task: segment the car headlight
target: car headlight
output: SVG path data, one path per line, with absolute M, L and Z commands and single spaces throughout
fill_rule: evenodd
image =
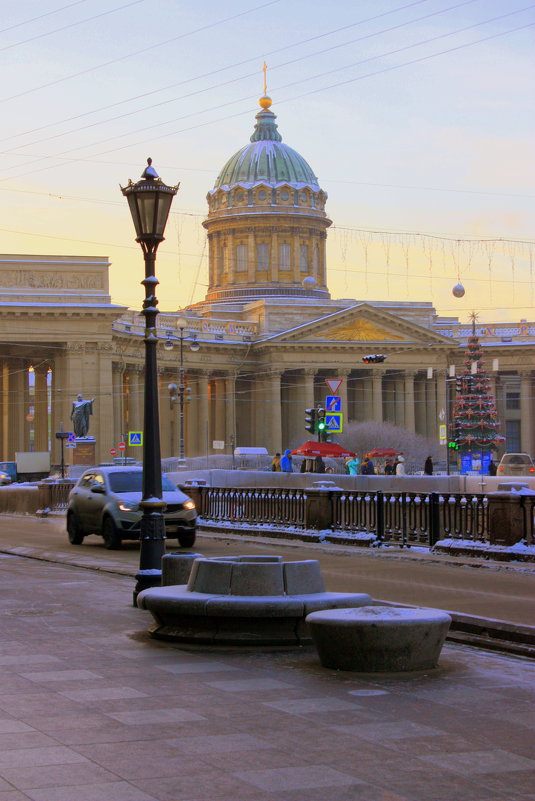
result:
M 122 500 L 119 504 L 119 510 L 125 512 L 137 511 L 139 507 L 138 503 L 123 501 Z
M 190 500 L 184 503 L 184 509 L 190 510 L 194 510 L 195 508 L 195 503 L 191 500 Z

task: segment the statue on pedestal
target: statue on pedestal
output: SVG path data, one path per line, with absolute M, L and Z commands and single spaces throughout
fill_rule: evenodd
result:
M 92 405 L 95 399 L 84 399 L 82 394 L 77 394 L 77 400 L 72 403 L 71 419 L 76 437 L 81 438 L 87 437 L 89 429 L 89 419 L 93 412 Z

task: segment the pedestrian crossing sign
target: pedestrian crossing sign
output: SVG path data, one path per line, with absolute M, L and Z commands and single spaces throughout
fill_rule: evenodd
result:
M 343 430 L 343 413 L 335 413 L 327 412 L 325 418 L 326 426 L 326 430 L 330 433 L 341 433 Z
M 128 445 L 132 447 L 133 446 L 143 446 L 143 431 L 129 431 L 128 434 Z

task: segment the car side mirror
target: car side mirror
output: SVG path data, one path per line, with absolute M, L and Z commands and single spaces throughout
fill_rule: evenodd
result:
M 102 485 L 98 484 L 91 486 L 91 492 L 97 494 L 103 494 L 105 493 L 105 489 Z

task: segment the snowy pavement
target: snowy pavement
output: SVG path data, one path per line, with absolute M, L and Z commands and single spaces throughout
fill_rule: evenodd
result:
M 146 633 L 151 616 L 131 606 L 132 577 L 6 554 L 0 556 L 2 611 L 0 618 L 0 801 L 326 801 L 510 801 L 535 799 L 534 706 L 535 666 L 523 658 L 499 655 L 447 643 L 438 669 L 414 674 L 362 675 L 321 669 L 313 648 L 262 649 L 183 647 L 151 640 Z

